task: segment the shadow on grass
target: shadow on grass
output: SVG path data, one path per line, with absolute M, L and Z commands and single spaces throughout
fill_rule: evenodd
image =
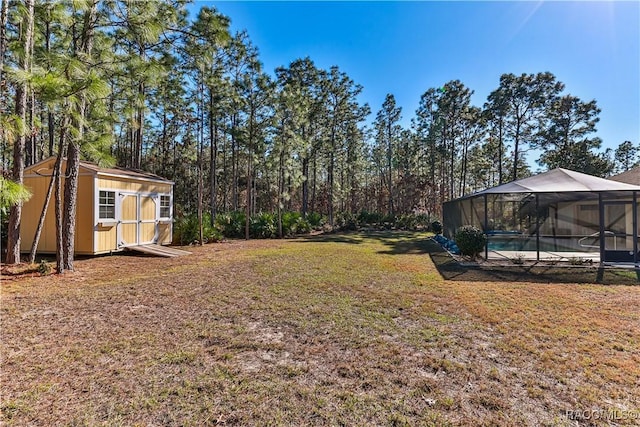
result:
M 335 243 L 361 244 L 367 241 L 376 240 L 387 248 L 377 253 L 391 255 L 414 254 L 428 254 L 431 240 L 425 237 L 423 233 L 415 231 L 377 230 L 363 230 L 355 232 L 344 232 L 332 234 L 326 234 L 300 237 L 301 240 L 316 243 L 320 242 Z
M 296 240 L 313 243 L 336 243 L 359 244 L 363 244 L 363 236 L 358 232 L 353 232 L 351 233 L 345 232 L 341 233 L 327 233 L 312 235 L 302 235 L 293 237 L 293 240 Z
M 581 283 L 631 285 L 636 285 L 640 283 L 638 273 L 632 269 L 623 269 L 592 267 L 578 267 L 536 264 L 538 265 L 514 266 L 483 265 L 471 266 L 462 265 L 455 260 L 435 242 L 430 240 L 424 245 L 428 246 L 428 252 L 432 260 L 442 277 L 447 280 L 458 281 L 492 281 L 515 282 L 558 283 Z
M 601 268 L 597 266 L 582 267 L 550 265 L 544 264 L 503 266 L 497 265 L 462 265 L 454 259 L 438 244 L 421 232 L 403 231 L 376 231 L 362 230 L 357 232 L 346 232 L 301 236 L 295 239 L 301 241 L 317 243 L 342 243 L 358 245 L 371 240 L 377 240 L 386 247 L 377 253 L 389 255 L 422 254 L 430 256 L 439 273 L 445 280 L 460 281 L 490 281 L 513 282 L 558 283 L 584 283 L 605 284 L 636 285 L 640 284 L 640 275 L 632 269 Z

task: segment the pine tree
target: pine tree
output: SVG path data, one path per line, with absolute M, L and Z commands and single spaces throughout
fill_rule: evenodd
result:
M 402 129 L 398 122 L 401 120 L 401 108 L 396 106 L 395 97 L 391 94 L 387 94 L 380 110 L 378 111 L 374 125 L 376 130 L 376 141 L 381 151 L 384 151 L 385 163 L 382 170 L 383 172 L 381 178 L 385 185 L 388 196 L 388 200 L 387 213 L 391 215 L 395 214 L 394 197 L 394 177 L 393 170 L 396 163 L 395 151 L 400 139 Z
M 636 146 L 630 141 L 627 140 L 622 143 L 616 148 L 615 153 L 616 168 L 618 172 L 624 172 L 629 170 L 637 166 L 640 164 L 640 160 L 638 156 L 640 152 L 640 148 Z
M 27 96 L 30 91 L 29 74 L 31 72 L 34 25 L 34 10 L 35 0 L 26 0 L 24 11 L 22 18 L 20 39 L 23 41 L 21 54 L 18 59 L 18 66 L 22 76 L 16 86 L 15 116 L 17 123 L 17 134 L 13 149 L 13 168 L 12 173 L 13 181 L 20 185 L 23 185 L 25 161 L 24 154 L 28 129 L 27 128 Z M 16 264 L 20 262 L 20 225 L 22 217 L 22 200 L 18 201 L 10 207 L 8 230 L 8 236 L 6 260 L 6 264 Z
M 537 135 L 537 146 L 543 150 L 543 154 L 539 158 L 538 163 L 550 169 L 561 167 L 601 177 L 609 175 L 613 169 L 613 165 L 606 154 L 596 153 L 601 146 L 601 140 L 596 137 L 589 137 L 589 134 L 595 133 L 600 111 L 595 100 L 586 103 L 573 96 L 568 95 L 554 99 L 550 104 Z

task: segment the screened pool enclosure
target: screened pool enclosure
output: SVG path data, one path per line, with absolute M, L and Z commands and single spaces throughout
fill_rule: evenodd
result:
M 473 225 L 483 230 L 489 238 L 484 255 L 486 259 L 517 257 L 536 260 L 576 258 L 606 263 L 639 263 L 638 247 L 640 187 L 559 168 L 527 178 L 505 184 L 447 202 L 443 205 L 443 233 L 451 239 L 460 226 Z

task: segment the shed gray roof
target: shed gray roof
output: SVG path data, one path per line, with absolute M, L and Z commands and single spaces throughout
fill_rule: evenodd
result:
M 640 191 L 640 186 L 609 180 L 578 172 L 560 168 L 558 168 L 529 177 L 484 190 L 464 197 L 464 198 L 475 197 L 480 195 L 489 194 L 530 193 L 584 192 L 623 191 Z

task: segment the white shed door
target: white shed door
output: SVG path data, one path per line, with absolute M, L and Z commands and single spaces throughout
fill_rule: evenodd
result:
M 137 245 L 139 241 L 138 237 L 139 231 L 139 208 L 138 195 L 134 193 L 119 193 L 120 201 L 120 217 L 118 223 L 118 238 L 119 246 L 122 247 Z
M 118 230 L 118 237 L 119 247 L 124 247 L 144 244 L 157 243 L 158 239 L 158 196 L 154 194 L 146 194 L 128 193 L 120 192 Z

